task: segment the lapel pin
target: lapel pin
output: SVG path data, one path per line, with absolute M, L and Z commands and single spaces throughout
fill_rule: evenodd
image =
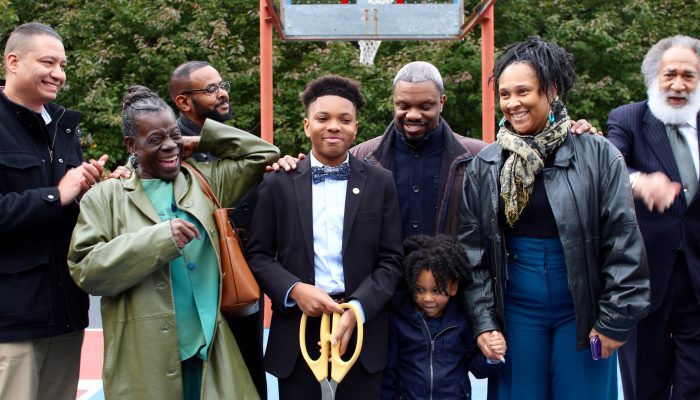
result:
M 352 191 L 355 194 L 359 194 L 360 192 L 359 188 L 353 188 Z

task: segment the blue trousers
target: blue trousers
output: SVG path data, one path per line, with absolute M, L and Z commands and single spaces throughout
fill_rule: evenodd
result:
M 567 282 L 567 273 L 561 241 L 556 239 L 510 238 L 507 242 L 508 250 L 508 281 L 505 296 L 505 327 L 507 346 L 506 363 L 496 377 L 489 379 L 488 398 L 502 400 L 510 399 L 527 400 L 560 400 L 617 399 L 616 366 L 616 353 L 605 360 L 593 361 L 589 348 L 576 352 L 576 324 L 572 298 Z

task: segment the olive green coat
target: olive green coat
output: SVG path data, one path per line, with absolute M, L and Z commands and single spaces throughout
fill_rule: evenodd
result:
M 110 179 L 102 182 L 87 192 L 81 201 L 81 212 L 73 234 L 68 260 L 71 275 L 77 285 L 90 294 L 102 296 L 101 307 L 105 346 L 103 377 L 105 397 L 109 399 L 183 399 L 178 339 L 169 267 L 169 262 L 181 255 L 172 236 L 169 221 L 161 221 L 143 189 L 137 174 L 133 173 L 129 179 Z M 261 179 L 265 166 L 278 159 L 279 153 L 276 147 L 252 135 L 208 119 L 203 128 L 198 151 L 210 152 L 223 159 L 206 163 L 198 163 L 192 159 L 187 160 L 207 177 L 222 206 L 232 206 L 251 187 Z M 243 361 L 238 347 L 224 319 L 219 312 L 208 361 L 204 363 L 202 399 L 257 399 L 258 395 Z M 178 207 L 191 213 L 204 226 L 219 258 L 218 234 L 213 215 L 214 205 L 203 193 L 198 181 L 184 167 L 173 182 L 175 200 Z

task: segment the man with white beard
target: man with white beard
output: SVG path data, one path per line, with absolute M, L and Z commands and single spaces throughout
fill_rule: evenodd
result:
M 651 308 L 648 317 L 640 321 L 637 328 L 620 352 L 620 365 L 625 399 L 700 399 L 700 201 L 697 194 L 699 169 L 698 127 L 700 122 L 700 97 L 697 92 L 698 76 L 700 72 L 700 40 L 680 35 L 661 40 L 648 51 L 641 67 L 647 88 L 648 100 L 619 107 L 610 113 L 608 121 L 608 136 L 625 157 L 632 185 L 638 221 L 646 245 L 651 283 Z

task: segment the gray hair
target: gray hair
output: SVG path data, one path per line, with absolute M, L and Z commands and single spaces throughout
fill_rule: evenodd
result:
M 143 86 L 136 85 L 129 88 L 128 92 L 124 97 L 122 104 L 122 129 L 124 137 L 130 137 L 134 138 L 138 136 L 138 121 L 143 115 L 161 111 L 161 110 L 168 109 L 174 118 L 174 113 L 169 105 L 155 93 L 148 88 Z
M 47 35 L 56 39 L 62 43 L 63 42 L 61 36 L 52 28 L 44 24 L 37 22 L 30 22 L 21 25 L 15 28 L 10 35 L 6 43 L 4 50 L 4 57 L 13 52 L 22 54 L 25 51 L 28 45 L 28 39 L 31 37 L 41 35 Z
M 653 45 L 646 54 L 642 63 L 641 70 L 647 87 L 650 87 L 658 77 L 660 69 L 661 59 L 666 51 L 673 47 L 679 47 L 692 49 L 699 58 L 698 67 L 700 70 L 700 41 L 692 37 L 681 35 L 677 35 L 671 37 L 665 38 Z
M 435 84 L 441 95 L 444 94 L 444 87 L 442 78 L 440 73 L 436 67 L 428 62 L 420 61 L 416 61 L 404 65 L 399 71 L 393 81 L 393 87 L 395 87 L 399 81 L 402 81 L 412 83 L 416 83 L 428 81 L 431 81 Z

